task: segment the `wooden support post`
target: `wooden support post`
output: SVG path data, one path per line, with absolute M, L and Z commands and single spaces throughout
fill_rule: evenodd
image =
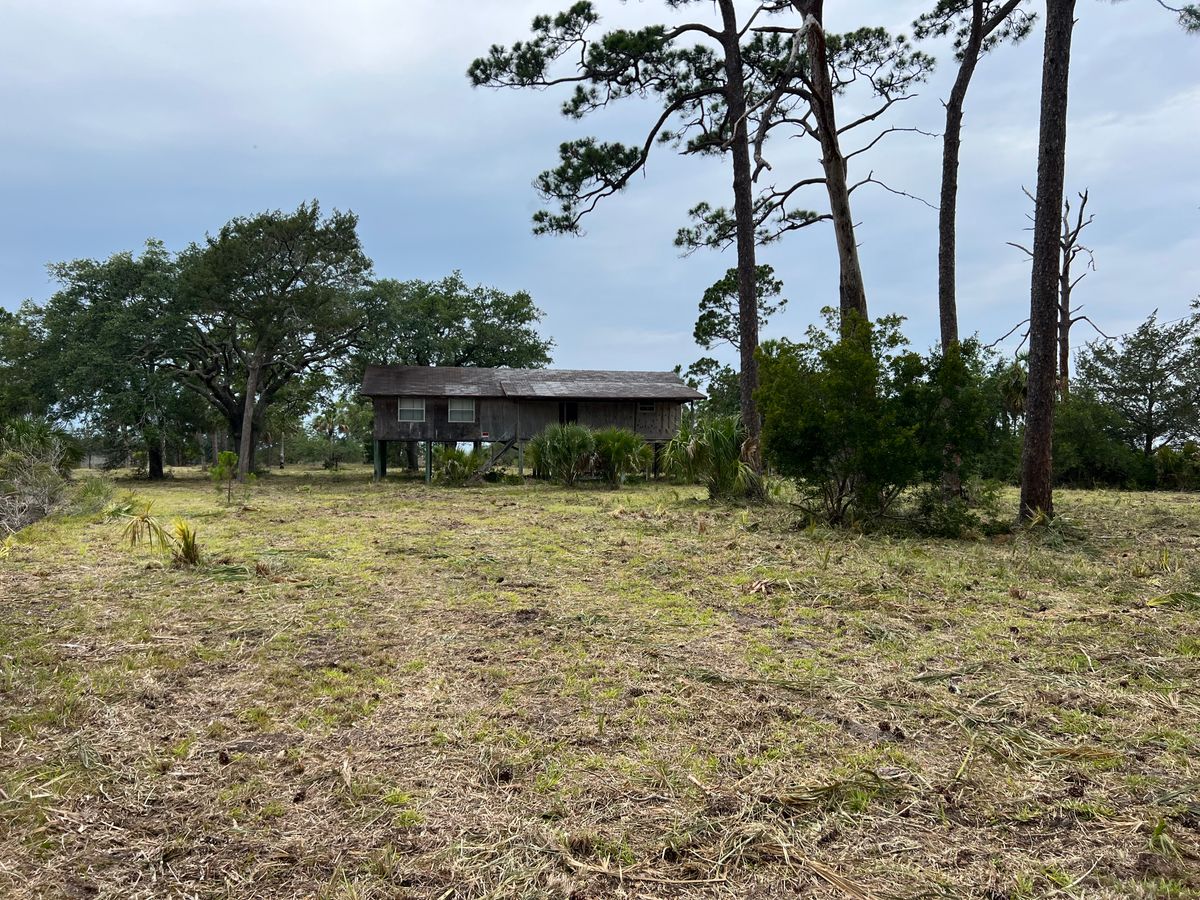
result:
M 430 440 L 425 442 L 425 481 L 428 485 L 432 482 L 433 460 L 432 456 L 433 452 L 433 442 Z
M 388 470 L 388 462 L 389 442 L 385 440 L 379 442 L 380 446 L 380 458 L 381 462 L 380 471 L 380 475 L 381 479 L 386 477 Z
M 520 477 L 524 478 L 524 455 L 523 450 L 524 442 L 518 438 L 517 446 L 518 464 L 518 473 Z
M 384 474 L 382 453 L 384 452 L 381 440 L 375 439 L 373 442 L 373 461 L 374 465 L 373 480 L 377 482 L 381 481 Z

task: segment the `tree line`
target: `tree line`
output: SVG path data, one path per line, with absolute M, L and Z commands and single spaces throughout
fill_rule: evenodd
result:
M 143 452 L 150 478 L 162 478 L 168 447 L 186 447 L 189 459 L 210 454 L 206 436 L 222 436 L 238 453 L 241 478 L 249 472 L 264 435 L 298 429 L 309 420 L 332 434 L 345 427 L 366 364 L 534 366 L 548 365 L 553 344 L 537 330 L 543 316 L 527 292 L 469 285 L 458 272 L 437 281 L 380 279 L 362 248 L 353 213 L 334 211 L 324 216 L 315 200 L 289 212 L 275 211 L 233 219 L 217 232 L 173 254 L 158 240 L 149 240 L 139 252 L 119 252 L 105 259 L 80 259 L 49 266 L 58 288 L 46 302 L 26 301 L 16 313 L 0 312 L 0 422 L 20 417 L 49 417 L 103 439 L 105 447 Z
M 639 142 L 631 143 L 583 137 L 560 144 L 558 165 L 536 177 L 535 188 L 548 205 L 534 215 L 535 233 L 579 233 L 582 219 L 645 172 L 653 154 L 666 151 L 723 159 L 731 191 L 723 204 L 700 198 L 675 240 L 686 253 L 705 248 L 734 250 L 737 264 L 704 300 L 696 340 L 708 349 L 715 340 L 736 343 L 740 363 L 736 375 L 707 357 L 692 367 L 692 376 L 708 380 L 710 393 L 726 394 L 735 384 L 747 464 L 762 471 L 762 426 L 759 329 L 777 284 L 757 259 L 758 248 L 822 223 L 830 223 L 839 267 L 837 341 L 850 343 L 881 367 L 854 227 L 853 198 L 862 189 L 901 191 L 869 174 L 855 179 L 850 169 L 897 134 L 918 129 L 895 122 L 898 107 L 928 79 L 936 60 L 905 37 L 871 26 L 836 34 L 826 28 L 824 0 L 714 1 L 714 15 L 603 32 L 598 3 L 580 0 L 557 14 L 537 16 L 527 39 L 493 46 L 467 69 L 470 81 L 478 87 L 567 90 L 562 114 L 578 120 L 628 100 L 639 100 L 651 111 Z M 1029 37 L 1039 16 L 1045 20 L 1025 391 L 1020 516 L 1052 516 L 1054 410 L 1060 391 L 1057 373 L 1063 264 L 1058 220 L 1063 207 L 1071 46 L 1077 0 L 939 0 L 912 24 L 916 40 L 953 37 L 956 74 L 944 109 L 937 257 L 940 358 L 950 361 L 963 355 L 956 289 L 956 230 L 962 130 L 968 93 L 984 56 Z M 810 171 L 779 171 L 772 158 L 778 145 L 790 137 L 814 142 L 819 163 Z M 940 480 L 948 496 L 962 491 L 962 450 L 949 433 L 941 450 Z M 1200 6 L 1156 2 L 1189 31 L 1200 32 Z M 709 327 L 714 303 L 736 329 L 720 335 Z M 941 419 L 962 418 L 949 391 L 938 400 Z M 665 0 L 673 11 L 709 9 L 697 0 Z M 879 380 L 862 398 L 869 405 L 879 399 Z M 855 115 L 839 116 L 850 98 Z

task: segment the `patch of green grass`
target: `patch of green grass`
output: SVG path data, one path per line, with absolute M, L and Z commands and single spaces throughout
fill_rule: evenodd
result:
M 198 472 L 131 486 L 164 516 L 201 520 L 210 565 L 184 571 L 151 566 L 117 546 L 110 524 L 76 518 L 47 520 L 8 554 L 0 582 L 0 855 L 0 892 L 22 898 L 59 892 L 55 874 L 104 855 L 114 884 L 145 877 L 141 865 L 106 848 L 164 846 L 163 891 L 205 893 L 213 871 L 260 895 L 393 896 L 406 891 L 523 897 L 657 888 L 694 898 L 829 887 L 805 859 L 873 896 L 972 895 L 991 884 L 1010 898 L 1058 895 L 1187 896 L 1191 787 L 1198 783 L 1196 679 L 1200 634 L 1189 598 L 1200 585 L 1200 512 L 1190 498 L 1114 492 L 1061 492 L 1057 501 L 1072 521 L 1043 533 L 1004 533 L 961 542 L 795 528 L 787 505 L 710 506 L 699 488 L 632 484 L 619 495 L 535 484 L 435 490 L 398 478 L 373 486 L 365 468 L 332 475 L 298 469 L 260 479 L 251 509 L 224 508 Z M 1096 858 L 1143 861 L 1083 879 Z M 107 822 L 104 840 L 82 822 Z

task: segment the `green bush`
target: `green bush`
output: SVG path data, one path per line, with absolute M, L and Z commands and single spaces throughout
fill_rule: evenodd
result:
M 641 436 L 629 430 L 615 427 L 596 430 L 593 435 L 596 470 L 611 487 L 618 488 L 628 477 L 648 470 L 653 464 L 653 453 L 651 448 Z
M 937 407 L 922 358 L 905 350 L 897 318 L 882 319 L 872 325 L 861 322 L 846 338 L 836 338 L 836 323 L 831 316 L 826 330 L 810 329 L 806 342 L 772 341 L 761 348 L 759 404 L 764 419 L 763 440 L 765 456 L 781 473 L 796 479 L 810 514 L 834 525 L 865 524 L 880 519 L 903 491 L 939 465 L 944 443 L 935 447 L 923 444 L 918 423 Z
M 78 480 L 72 494 L 70 504 L 71 511 L 75 513 L 88 514 L 97 513 L 106 508 L 111 501 L 113 490 L 113 484 L 108 478 L 92 475 L 88 475 Z
M 1104 486 L 1140 488 L 1153 488 L 1155 480 L 1155 462 L 1128 445 L 1129 425 L 1117 410 L 1098 401 L 1086 392 L 1078 391 L 1059 401 L 1055 410 L 1053 445 L 1053 468 L 1055 483 L 1066 486 L 1089 488 Z
M 591 469 L 595 447 L 595 439 L 592 432 L 584 426 L 576 424 L 555 424 L 548 427 L 531 441 L 528 449 L 535 474 L 572 487 Z
M 782 474 L 795 479 L 810 517 L 834 525 L 868 526 L 880 522 L 908 490 L 922 484 L 940 484 L 949 464 L 955 466 L 962 486 L 984 474 L 983 462 L 1011 429 L 1002 406 L 998 379 L 988 377 L 986 354 L 974 340 L 924 355 L 912 351 L 900 330 L 901 318 L 892 315 L 869 323 L 860 320 L 842 337 L 835 311 L 827 310 L 824 328 L 810 328 L 804 342 L 777 341 L 764 344 L 760 352 L 759 406 L 764 419 L 763 440 L 765 458 Z M 962 531 L 971 523 L 970 496 L 963 496 L 963 510 L 950 505 L 934 510 L 926 499 L 918 504 L 918 517 L 944 519 L 938 530 Z M 958 496 L 963 488 L 951 482 L 953 495 Z
M 31 420 L 13 420 L 0 426 L 0 536 L 13 533 L 53 512 L 64 502 L 68 482 L 67 477 L 77 445 L 70 437 L 44 423 Z
M 465 451 L 455 445 L 439 445 L 434 448 L 433 461 L 433 470 L 434 480 L 440 483 L 455 486 L 466 484 L 474 474 L 489 458 L 488 452 L 482 448 L 478 450 Z
M 663 461 L 667 472 L 678 479 L 706 484 L 710 499 L 727 499 L 737 497 L 761 497 L 763 492 L 763 480 L 743 459 L 744 431 L 737 416 L 718 416 L 686 424 L 664 448 Z
M 1162 490 L 1193 491 L 1200 489 L 1200 445 L 1195 442 L 1188 442 L 1177 448 L 1166 446 L 1159 449 L 1155 456 L 1157 483 Z

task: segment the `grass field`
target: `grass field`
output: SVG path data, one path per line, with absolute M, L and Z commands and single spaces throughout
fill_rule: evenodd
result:
M 616 492 L 494 485 L 454 490 L 395 481 L 376 487 L 359 468 L 339 474 L 295 471 L 262 479 L 246 507 L 225 505 L 205 479 L 183 470 L 165 484 L 122 482 L 166 519 L 182 515 L 198 526 L 204 566 L 174 569 L 156 553 L 120 543 L 120 524 L 97 515 L 51 519 L 29 529 L 0 565 L 0 895 L 7 897 L 936 897 L 1200 897 L 1200 496 L 1063 492 L 1060 525 L 1045 533 L 953 542 L 797 528 L 787 505 L 747 508 L 708 505 L 696 489 L 654 484 Z

